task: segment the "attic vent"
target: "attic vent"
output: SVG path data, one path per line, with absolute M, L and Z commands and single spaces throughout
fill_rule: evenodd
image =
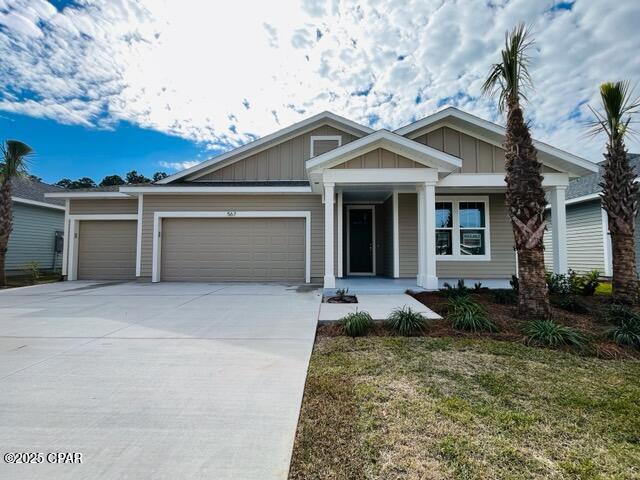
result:
M 312 158 L 323 154 L 329 151 L 341 146 L 342 142 L 342 137 L 338 135 L 336 136 L 311 136 L 310 151 L 310 157 Z

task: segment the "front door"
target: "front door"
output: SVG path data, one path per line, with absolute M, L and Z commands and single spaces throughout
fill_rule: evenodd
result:
M 375 273 L 374 250 L 374 207 L 362 207 L 348 206 L 348 274 L 353 275 L 372 275 Z

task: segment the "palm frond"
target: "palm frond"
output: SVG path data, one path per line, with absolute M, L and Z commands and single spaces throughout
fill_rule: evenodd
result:
M 515 103 L 527 99 L 526 92 L 534 86 L 529 71 L 530 58 L 528 51 L 534 44 L 530 27 L 522 23 L 505 34 L 505 46 L 501 53 L 502 59 L 500 63 L 493 64 L 490 69 L 489 74 L 482 86 L 481 90 L 483 95 L 493 97 L 498 95 L 498 107 L 503 112 L 509 103 Z
M 605 82 L 600 85 L 601 111 L 589 106 L 594 118 L 587 124 L 589 128 L 589 133 L 594 136 L 605 132 L 611 143 L 621 140 L 625 137 L 636 133 L 631 126 L 634 122 L 632 117 L 640 111 L 640 97 L 634 96 L 634 90 L 629 81 L 619 81 L 615 82 Z
M 21 176 L 26 174 L 28 170 L 29 157 L 33 152 L 32 148 L 28 145 L 22 142 L 15 140 L 8 140 L 0 145 L 0 152 L 2 155 L 2 161 L 0 164 L 0 179 L 1 181 L 18 176 Z

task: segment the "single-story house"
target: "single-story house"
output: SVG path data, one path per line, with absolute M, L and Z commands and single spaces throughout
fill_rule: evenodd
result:
M 504 285 L 516 271 L 513 236 L 505 204 L 504 128 L 454 108 L 448 108 L 393 131 L 373 129 L 329 112 L 319 114 L 151 184 L 106 190 L 70 191 L 49 196 L 65 199 L 67 243 L 64 271 L 67 279 L 141 279 L 153 281 L 202 281 L 317 282 L 334 289 L 337 277 L 378 276 L 413 279 L 421 288 L 436 289 L 445 281 L 459 279 Z M 538 157 L 544 168 L 544 186 L 551 194 L 559 254 L 554 269 L 565 270 L 565 192 L 570 179 L 598 171 L 593 163 L 537 140 Z
M 52 271 L 61 270 L 62 265 L 63 235 L 65 220 L 64 200 L 44 197 L 46 193 L 61 192 L 60 188 L 26 177 L 20 177 L 13 180 L 12 206 L 13 214 L 13 229 L 10 235 L 5 265 L 7 275 L 23 274 L 27 263 L 37 262 L 41 270 Z
M 604 276 L 612 276 L 612 259 L 611 240 L 608 228 L 608 220 L 607 213 L 601 207 L 601 198 L 602 166 L 598 164 L 599 170 L 593 174 L 571 180 L 566 193 L 566 225 L 567 261 L 568 267 L 579 273 L 585 273 L 590 271 L 597 270 Z M 545 263 L 548 269 L 552 269 L 553 259 L 553 228 L 549 224 L 549 231 L 545 235 Z M 640 232 L 636 227 L 636 268 L 640 268 Z M 640 154 L 630 154 L 629 159 L 636 172 L 640 172 Z M 547 215 L 547 221 L 551 224 L 551 215 Z M 638 225 L 638 217 L 636 217 L 636 226 Z

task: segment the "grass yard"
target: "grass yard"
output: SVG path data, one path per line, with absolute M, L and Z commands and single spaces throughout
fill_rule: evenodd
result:
M 360 338 L 320 335 L 317 339 L 309 370 L 290 474 L 290 479 L 565 479 L 640 479 L 640 362 L 636 359 L 608 360 L 491 339 L 368 336 Z

